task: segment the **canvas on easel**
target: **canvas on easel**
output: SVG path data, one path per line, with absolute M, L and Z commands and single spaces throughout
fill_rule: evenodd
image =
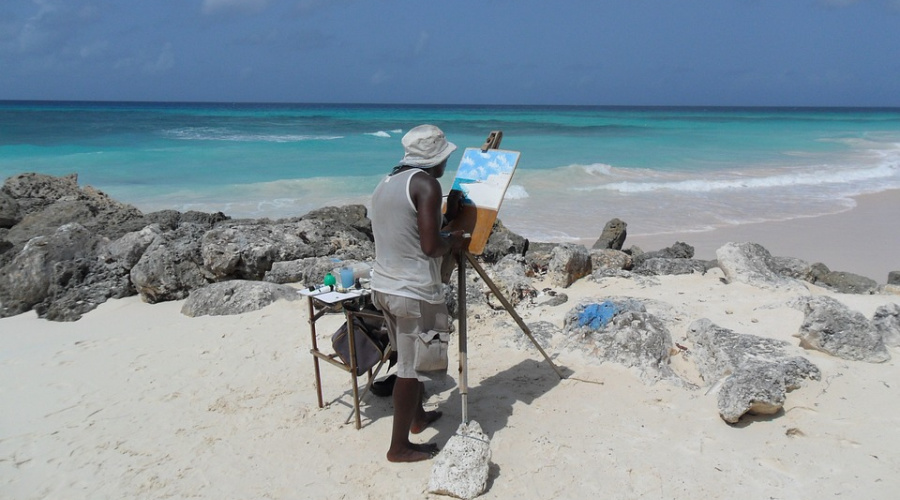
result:
M 496 149 L 466 148 L 451 189 L 462 191 L 463 195 L 459 213 L 446 229 L 453 231 L 461 229 L 471 234 L 471 241 L 468 248 L 470 254 L 479 255 L 483 252 L 519 159 L 520 152 Z

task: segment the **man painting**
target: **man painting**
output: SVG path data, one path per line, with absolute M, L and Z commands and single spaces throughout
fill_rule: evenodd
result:
M 387 457 L 390 462 L 413 462 L 431 458 L 438 451 L 435 443 L 414 444 L 409 441 L 409 433 L 418 434 L 442 415 L 439 411 L 426 412 L 423 407 L 424 380 L 429 380 L 433 374 L 415 370 L 415 344 L 419 333 L 431 330 L 449 331 L 450 318 L 445 304 L 440 272 L 442 257 L 463 249 L 466 241 L 461 230 L 441 236 L 442 219 L 442 189 L 437 179 L 443 175 L 449 157 L 457 146 L 447 141 L 442 131 L 433 125 L 421 125 L 410 130 L 402 139 L 405 154 L 400 163 L 376 188 L 373 194 L 371 216 L 376 252 L 372 284 L 375 305 L 384 313 L 391 342 L 397 353 L 397 379 L 393 391 L 394 417 L 391 442 Z M 461 194 L 456 190 L 448 201 L 448 216 L 452 216 Z

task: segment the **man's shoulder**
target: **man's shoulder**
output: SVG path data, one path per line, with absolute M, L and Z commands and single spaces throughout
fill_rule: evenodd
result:
M 410 182 L 410 190 L 422 191 L 427 190 L 432 190 L 436 188 L 440 189 L 440 185 L 438 180 L 428 173 L 418 169 L 413 173 L 421 173 L 421 175 L 412 175 Z

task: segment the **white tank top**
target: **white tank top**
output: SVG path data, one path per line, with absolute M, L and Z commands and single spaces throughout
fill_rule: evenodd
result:
M 416 167 L 387 177 L 379 183 L 372 195 L 372 207 L 370 216 L 374 235 L 376 255 L 371 287 L 376 291 L 423 300 L 435 304 L 445 302 L 440 277 L 440 268 L 441 258 L 428 257 L 421 249 L 416 210 L 409 191 L 409 187 L 412 177 L 417 174 L 429 175 Z M 442 215 L 438 211 L 437 218 Z

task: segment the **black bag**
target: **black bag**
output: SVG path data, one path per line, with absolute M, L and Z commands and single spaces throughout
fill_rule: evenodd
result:
M 381 340 L 377 330 L 373 330 L 373 326 L 368 324 L 358 317 L 354 317 L 354 332 L 357 363 L 356 375 L 360 376 L 376 365 L 383 357 L 386 346 Z M 350 348 L 347 321 L 332 335 L 332 347 L 345 365 L 350 366 Z

